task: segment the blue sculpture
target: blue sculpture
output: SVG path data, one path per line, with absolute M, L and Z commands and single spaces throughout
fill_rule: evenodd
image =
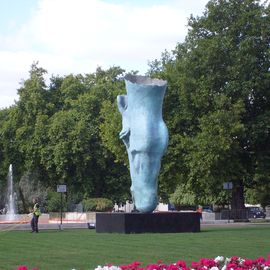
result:
M 160 169 L 161 159 L 167 149 L 168 141 L 168 131 L 162 117 L 162 107 L 164 95 L 166 90 L 167 82 L 159 79 L 151 79 L 144 76 L 126 75 L 125 80 L 127 95 L 121 95 L 117 97 L 118 108 L 122 116 L 122 130 L 119 135 L 123 141 L 127 149 L 130 167 L 130 172 L 132 183 L 131 190 L 133 201 L 137 210 L 144 213 L 153 211 L 156 207 L 158 203 L 157 188 L 158 177 Z

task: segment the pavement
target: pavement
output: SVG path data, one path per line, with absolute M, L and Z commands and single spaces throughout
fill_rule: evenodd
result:
M 263 220 L 253 220 L 250 222 L 234 222 L 233 220 L 227 221 L 229 220 L 215 220 L 201 221 L 201 228 L 214 227 L 239 227 L 256 226 L 260 225 L 269 226 L 270 229 L 270 219 L 265 219 Z M 96 224 L 92 223 L 62 223 L 62 226 L 59 221 L 59 223 L 43 223 L 39 224 L 39 229 L 40 231 L 45 230 L 52 230 L 77 229 L 94 229 Z M 29 230 L 30 232 L 31 228 L 30 223 L 20 223 L 1 224 L 0 222 L 0 233 L 1 231 L 24 230 Z
M 88 223 L 63 223 L 62 226 L 59 222 L 59 224 L 52 223 L 54 224 L 46 223 L 48 224 L 39 224 L 39 229 L 40 231 L 45 230 L 51 230 L 70 229 L 90 229 L 94 228 L 94 226 Z M 30 224 L 24 224 L 26 223 L 22 224 L 0 224 L 0 232 L 2 231 L 21 230 L 31 230 L 31 228 Z

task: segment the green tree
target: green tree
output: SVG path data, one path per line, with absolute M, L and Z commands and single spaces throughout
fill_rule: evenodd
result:
M 100 126 L 104 121 L 101 111 L 104 104 L 114 96 L 114 92 L 121 83 L 119 77 L 124 71 L 116 66 L 105 71 L 99 68 L 92 74 L 73 76 L 69 75 L 62 80 L 54 78 L 53 91 L 54 96 L 62 97 L 58 105 L 62 109 L 57 111 L 49 118 L 47 128 L 47 143 L 43 145 L 41 156 L 41 162 L 50 174 L 51 185 L 56 184 L 58 182 L 66 183 L 72 192 L 80 192 L 82 197 L 106 197 L 117 201 L 126 196 L 127 185 L 126 180 L 128 174 L 121 163 L 115 163 L 113 154 L 105 148 L 101 140 L 100 131 Z
M 207 4 L 203 17 L 191 17 L 188 22 L 189 32 L 184 43 L 178 44 L 168 61 L 163 61 L 166 57 L 156 62 L 152 73 L 168 80 L 169 85 L 165 105 L 165 113 L 171 112 L 166 116 L 170 134 L 170 144 L 168 154 L 171 160 L 166 159 L 164 175 L 169 183 L 176 182 L 185 183 L 190 186 L 195 193 L 206 198 L 217 198 L 222 189 L 222 182 L 232 181 L 234 185 L 232 200 L 232 207 L 240 209 L 244 207 L 244 187 L 250 187 L 263 184 L 261 174 L 265 182 L 269 181 L 269 169 L 266 165 L 269 159 L 269 119 L 270 52 L 269 48 L 270 40 L 270 24 L 269 7 L 255 0 L 212 0 Z M 162 183 L 169 191 L 172 185 L 167 185 L 167 180 L 163 178 Z M 169 181 L 177 175 L 175 181 Z
M 112 151 L 108 148 L 103 139 L 104 124 L 108 130 L 109 129 L 114 130 L 114 126 L 118 124 L 113 117 L 115 111 L 110 111 L 110 106 L 115 100 L 118 92 L 123 91 L 123 79 L 124 70 L 118 67 L 113 67 L 105 71 L 99 68 L 96 71 L 96 73 L 87 75 L 85 79 L 85 83 L 90 88 L 89 92 L 82 96 L 77 105 L 77 108 L 83 116 L 88 113 L 89 117 L 87 122 L 92 124 L 89 128 L 89 133 L 92 139 L 91 145 L 95 145 L 91 156 L 95 157 L 93 165 L 93 172 L 92 181 L 95 188 L 94 197 L 104 197 L 112 199 L 114 201 L 120 201 L 122 202 L 130 198 L 128 188 L 130 184 L 128 171 L 122 162 L 115 162 L 115 156 Z M 105 110 L 108 114 L 104 114 Z M 106 121 L 109 117 L 110 121 Z
M 105 122 L 101 112 L 106 106 L 106 102 L 114 99 L 116 92 L 123 87 L 122 75 L 124 71 L 118 67 L 113 67 L 107 70 L 97 69 L 95 73 L 84 75 L 70 75 L 63 77 L 52 77 L 48 87 L 45 83 L 45 77 L 46 71 L 42 68 L 38 67 L 38 63 L 34 63 L 31 67 L 29 78 L 23 81 L 19 92 L 19 101 L 11 108 L 0 111 L 0 154 L 1 158 L 0 162 L 1 172 L 1 182 L 5 183 L 9 164 L 14 164 L 16 182 L 24 183 L 27 175 L 27 183 L 31 186 L 26 190 L 22 184 L 18 186 L 23 208 L 27 212 L 28 199 L 40 190 L 55 190 L 57 184 L 65 182 L 68 186 L 68 198 L 76 198 L 75 204 L 87 197 L 100 197 L 109 198 L 114 201 L 122 202 L 129 198 L 129 176 L 127 168 L 120 162 L 115 162 L 115 155 L 102 143 L 100 126 Z M 34 188 L 38 182 L 38 189 Z
M 16 105 L 15 110 L 16 131 L 15 138 L 19 152 L 24 156 L 24 160 L 23 164 L 25 168 L 34 169 L 40 164 L 40 157 L 39 152 L 43 145 L 43 135 L 41 133 L 46 130 L 47 121 L 49 109 L 47 106 L 48 96 L 44 75 L 48 72 L 42 68 L 38 67 L 38 63 L 34 63 L 31 67 L 29 78 L 23 82 L 21 87 L 18 91 L 19 96 L 19 100 Z

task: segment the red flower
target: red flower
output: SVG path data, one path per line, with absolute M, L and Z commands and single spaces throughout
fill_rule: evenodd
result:
M 253 264 L 253 261 L 248 259 L 245 259 L 242 264 L 243 266 L 243 268 L 251 269 Z
M 176 265 L 182 268 L 187 268 L 186 263 L 185 261 L 181 260 L 180 260 L 176 262 Z
M 258 264 L 263 264 L 267 261 L 264 259 L 266 258 L 260 257 L 255 260 L 253 261 Z
M 170 270 L 179 270 L 178 266 L 174 264 L 170 264 L 167 269 Z
M 146 270 L 160 270 L 160 266 L 157 264 L 149 264 L 148 266 L 147 264 Z
M 230 270 L 231 269 L 236 270 L 238 267 L 238 265 L 234 263 L 228 263 L 226 267 L 226 270 Z
M 161 270 L 168 270 L 169 268 L 169 266 L 165 264 L 161 264 L 159 265 Z
M 16 269 L 19 270 L 28 270 L 28 267 L 23 265 L 21 266 L 20 266 Z
M 214 260 L 215 259 L 211 259 L 203 258 L 200 260 L 200 264 L 203 266 L 207 266 L 205 267 L 210 268 L 218 265 L 217 264 Z
M 196 269 L 200 266 L 198 262 L 192 262 L 191 265 L 192 268 Z
M 141 263 L 139 261 L 135 261 L 130 265 L 133 265 L 135 267 L 139 266 Z
M 232 258 L 231 256 L 230 262 L 234 263 L 238 262 L 239 258 L 237 256 L 233 256 Z
M 140 263 L 139 261 L 134 261 L 133 263 L 126 265 L 120 265 L 119 268 L 123 270 L 139 270 L 144 268 L 139 268 L 137 267 L 141 264 Z

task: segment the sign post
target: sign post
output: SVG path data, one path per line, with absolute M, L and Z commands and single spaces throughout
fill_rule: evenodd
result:
M 224 190 L 228 190 L 228 223 L 230 223 L 230 189 L 231 191 L 233 187 L 233 183 L 231 182 L 224 182 L 223 184 L 223 188 Z
M 60 224 L 59 229 L 62 230 L 62 220 L 63 204 L 63 193 L 67 192 L 66 191 L 66 185 L 62 184 L 63 185 L 57 185 L 57 192 L 61 194 L 61 200 L 60 215 Z

